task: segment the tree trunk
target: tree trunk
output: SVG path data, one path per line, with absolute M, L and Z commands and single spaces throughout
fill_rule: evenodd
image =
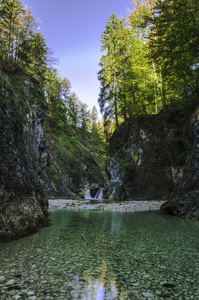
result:
M 124 95 L 124 107 L 123 111 L 124 119 L 125 123 L 127 120 L 127 116 L 126 103 L 126 95 Z
M 155 102 L 155 113 L 157 114 L 158 113 L 158 109 L 157 94 L 157 76 L 154 62 L 152 62 L 153 69 L 155 78 L 154 92 Z
M 163 77 L 161 65 L 159 66 L 160 70 L 160 74 L 161 86 L 161 94 L 162 104 L 162 108 L 164 111 L 166 104 L 166 98 L 164 84 L 164 79 Z
M 117 129 L 119 127 L 118 116 L 117 100 L 116 93 L 116 86 L 115 75 L 114 78 L 114 103 L 115 113 L 116 127 Z
M 8 53 L 8 60 L 11 61 L 12 59 L 12 44 L 11 46 L 12 40 L 12 19 L 10 19 L 9 30 L 9 38 Z
M 132 85 L 132 89 L 131 87 L 132 91 L 133 103 L 133 110 L 136 115 L 136 107 L 135 96 L 133 84 Z

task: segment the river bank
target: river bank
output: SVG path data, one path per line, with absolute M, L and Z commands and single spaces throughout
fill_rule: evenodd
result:
M 155 201 L 157 200 L 149 201 L 135 201 L 113 202 L 108 202 L 104 201 L 95 203 L 91 203 L 93 202 L 89 200 L 74 200 L 54 199 L 49 199 L 49 208 L 60 209 L 71 209 L 86 210 L 90 209 L 95 210 L 103 210 L 127 212 L 151 211 L 159 210 L 161 205 L 166 201 Z

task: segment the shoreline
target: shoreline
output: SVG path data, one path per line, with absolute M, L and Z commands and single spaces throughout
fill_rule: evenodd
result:
M 129 212 L 138 212 L 151 211 L 155 211 L 159 210 L 161 206 L 166 200 L 164 201 L 160 200 L 160 201 L 156 200 L 140 201 L 134 201 L 112 202 L 106 202 L 106 200 L 102 200 L 101 202 L 93 203 L 88 200 L 75 200 L 53 199 L 49 199 L 48 201 L 50 210 L 51 209 L 65 209 L 86 210 L 101 210 L 108 211 Z

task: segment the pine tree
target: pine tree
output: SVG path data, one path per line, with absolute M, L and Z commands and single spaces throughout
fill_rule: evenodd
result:
M 102 34 L 102 40 L 101 38 L 102 45 L 101 50 L 103 54 L 100 63 L 101 69 L 98 74 L 98 77 L 101 83 L 101 88 L 99 97 L 98 102 L 105 119 L 115 119 L 116 127 L 118 127 L 119 123 L 118 116 L 118 108 L 119 80 L 120 74 L 121 58 L 123 58 L 121 54 L 122 48 L 119 37 L 119 33 L 123 27 L 124 19 L 122 18 L 118 19 L 113 13 L 106 23 L 106 28 Z
M 97 106 L 93 106 L 91 113 L 91 132 L 93 137 L 96 137 L 97 133 L 97 128 L 98 130 L 97 126 L 98 114 L 96 107 Z
M 10 71 L 20 69 L 25 72 L 29 73 L 29 74 L 37 79 L 43 79 L 43 76 L 46 69 L 47 61 L 48 50 L 44 39 L 40 32 L 37 31 L 38 24 L 35 20 L 33 15 L 30 9 L 24 9 L 21 2 L 18 0 L 0 0 L 0 55 L 1 65 L 6 69 L 7 67 Z
M 87 131 L 89 126 L 90 120 L 90 115 L 89 113 L 87 104 L 80 102 L 79 103 L 79 108 L 78 121 L 82 130 L 85 131 Z
M 73 92 L 69 98 L 68 100 L 67 107 L 68 111 L 68 115 L 69 123 L 75 126 L 76 127 L 77 127 L 78 121 L 78 108 L 79 110 L 78 103 L 79 101 L 77 95 Z
M 199 60 L 199 51 L 198 53 L 199 45 L 199 2 L 195 0 L 186 0 L 188 1 L 180 0 L 176 1 L 166 0 L 164 1 L 158 0 L 155 5 L 153 16 L 150 20 L 151 23 L 150 42 L 151 55 L 154 61 L 161 67 L 161 71 L 165 87 L 167 94 L 171 93 L 170 101 L 173 101 L 173 91 L 176 90 L 176 97 L 180 99 L 183 93 L 189 93 L 199 88 L 199 70 L 198 66 Z
M 1 58 L 8 63 L 9 62 L 13 62 L 15 58 L 15 54 L 16 46 L 21 26 L 21 16 L 24 12 L 21 2 L 18 0 L 1 0 L 0 3 L 0 19 L 1 29 L 0 33 L 1 39 Z

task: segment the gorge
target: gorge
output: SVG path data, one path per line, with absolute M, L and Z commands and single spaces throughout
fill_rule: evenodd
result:
M 132 200 L 166 200 L 160 211 L 187 218 L 198 219 L 198 128 L 199 124 L 198 113 L 198 107 L 193 105 L 188 107 L 184 111 L 168 110 L 153 116 L 142 116 L 136 119 L 129 120 L 121 125 L 111 138 L 108 152 L 107 167 L 109 178 L 105 180 L 101 174 L 97 165 L 85 143 L 83 146 L 73 144 L 73 156 L 68 156 L 70 140 L 65 145 L 60 143 L 58 138 L 51 138 L 49 131 L 42 127 L 45 119 L 45 108 L 36 102 L 30 104 L 25 118 L 21 119 L 20 113 L 16 108 L 14 94 L 9 90 L 5 90 L 5 98 L 1 98 L 1 154 L 0 158 L 1 176 L 1 241 L 13 239 L 23 236 L 35 231 L 40 225 L 44 224 L 47 213 L 47 197 L 62 197 L 70 199 L 78 199 L 85 198 L 85 194 L 91 198 L 95 198 L 100 186 L 104 186 L 100 197 L 119 201 Z M 93 193 L 88 195 L 88 189 Z M 67 135 L 61 137 L 67 139 Z
M 0 300 L 50 300 L 56 299 L 103 300 L 130 299 L 134 300 L 199 299 L 198 279 L 199 275 L 199 114 L 199 0 L 181 0 L 131 0 L 132 10 L 128 8 L 128 16 L 117 17 L 114 12 L 110 15 L 101 34 L 101 56 L 99 60 L 99 32 L 100 24 L 107 12 L 117 7 L 122 1 L 57 1 L 32 1 L 34 6 L 47 14 L 47 24 L 43 27 L 29 8 L 19 0 L 0 0 Z M 72 89 L 72 82 L 64 75 L 69 65 L 76 75 L 80 86 L 86 90 L 85 104 L 80 100 L 78 95 Z M 42 31 L 45 27 L 49 31 L 48 41 L 54 36 L 53 43 L 62 54 L 61 71 L 57 65 L 58 61 L 47 44 Z M 96 76 L 99 81 L 97 98 L 91 95 Z M 89 63 L 97 58 L 92 68 L 98 67 L 90 78 Z M 93 100 L 91 108 L 87 105 L 89 97 Z M 97 101 L 99 107 L 92 105 Z

